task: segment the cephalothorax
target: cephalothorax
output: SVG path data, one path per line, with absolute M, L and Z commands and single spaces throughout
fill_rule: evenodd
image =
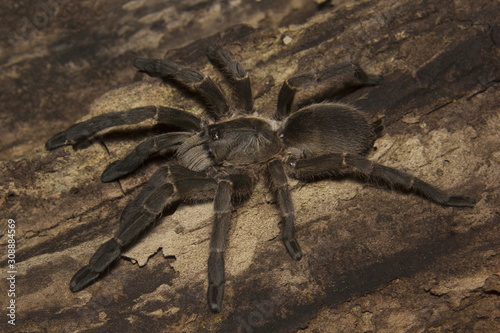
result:
M 451 196 L 413 176 L 368 160 L 364 156 L 383 129 L 382 120 L 369 121 L 366 116 L 354 107 L 339 103 L 323 102 L 296 109 L 293 102 L 296 91 L 302 87 L 335 82 L 341 89 L 380 84 L 380 76 L 366 74 L 360 67 L 350 62 L 337 64 L 320 71 L 295 75 L 284 82 L 279 93 L 276 112 L 273 119 L 265 119 L 254 109 L 250 81 L 247 73 L 228 51 L 211 46 L 206 54 L 214 66 L 220 70 L 232 86 L 234 97 L 231 104 L 216 84 L 207 76 L 168 60 L 137 59 L 134 64 L 140 71 L 156 77 L 172 80 L 193 90 L 206 104 L 206 116 L 199 117 L 182 110 L 161 106 L 146 106 L 119 112 L 104 114 L 74 125 L 50 139 L 45 146 L 49 150 L 76 143 L 110 127 L 140 123 L 150 119 L 178 130 L 153 136 L 143 141 L 126 157 L 109 165 L 101 177 L 104 182 L 113 181 L 134 171 L 153 155 L 163 155 L 171 157 L 144 186 L 140 194 L 126 206 L 121 216 L 119 227 L 113 238 L 103 244 L 90 259 L 89 263 L 76 273 L 70 283 L 71 291 L 78 291 L 88 286 L 121 254 L 122 248 L 132 242 L 138 235 L 158 218 L 165 209 L 183 201 L 213 201 L 215 211 L 208 264 L 208 305 L 213 312 L 220 312 L 224 290 L 224 250 L 234 200 L 249 197 L 261 174 L 266 174 L 269 186 L 275 195 L 281 215 L 282 239 L 292 259 L 299 260 L 303 255 L 294 233 L 294 211 L 286 175 L 302 180 L 339 175 L 358 175 L 417 193 L 441 205 L 471 207 L 476 201 L 468 196 Z

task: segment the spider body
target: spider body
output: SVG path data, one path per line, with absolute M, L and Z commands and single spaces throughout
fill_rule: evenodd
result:
M 224 250 L 234 201 L 248 197 L 262 174 L 266 175 L 270 189 L 274 193 L 281 218 L 282 239 L 289 254 L 295 260 L 301 259 L 302 253 L 294 232 L 294 211 L 286 176 L 301 180 L 334 175 L 357 175 L 420 194 L 437 203 L 450 206 L 474 206 L 474 199 L 466 196 L 451 196 L 413 176 L 368 160 L 364 156 L 384 128 L 381 120 L 369 121 L 365 115 L 354 107 L 339 103 L 318 103 L 294 110 L 293 102 L 296 91 L 303 87 L 334 82 L 340 89 L 380 84 L 380 76 L 366 74 L 359 66 L 349 62 L 333 65 L 321 71 L 295 75 L 284 82 L 279 93 L 275 119 L 262 118 L 254 109 L 250 81 L 247 73 L 227 50 L 212 47 L 207 50 L 207 57 L 223 74 L 233 87 L 234 101 L 230 103 L 216 84 L 207 76 L 168 60 L 138 59 L 134 64 L 140 71 L 154 77 L 172 80 L 191 89 L 200 96 L 207 106 L 205 117 L 199 117 L 185 111 L 162 106 L 149 106 L 101 115 L 74 125 L 50 139 L 45 146 L 49 150 L 76 143 L 110 127 L 140 123 L 150 119 L 180 130 L 156 135 L 145 140 L 123 159 L 110 164 L 101 177 L 104 182 L 113 181 L 131 173 L 143 164 L 152 155 L 174 156 L 151 177 L 138 196 L 127 205 L 120 218 L 120 223 L 115 235 L 95 252 L 88 264 L 77 272 L 70 283 L 71 291 L 79 291 L 92 283 L 121 254 L 122 248 L 128 245 L 169 207 L 181 201 L 214 201 L 214 216 L 208 263 L 208 305 L 213 312 L 220 312 L 224 290 Z

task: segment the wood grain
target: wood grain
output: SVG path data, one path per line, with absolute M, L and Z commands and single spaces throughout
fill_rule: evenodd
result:
M 227 8 L 234 16 L 227 25 L 215 23 L 213 32 L 204 23 L 222 19 L 214 1 L 182 8 L 185 15 L 171 16 L 179 24 L 176 31 L 167 13 L 180 13 L 175 0 L 171 8 L 160 6 L 159 1 L 66 2 L 37 35 L 9 50 L 3 45 L 1 84 L 9 94 L 1 96 L 3 129 L 1 175 L 3 235 L 0 241 L 2 256 L 7 250 L 7 218 L 16 220 L 17 303 L 16 326 L 7 328 L 14 332 L 297 332 L 460 331 L 491 332 L 500 330 L 498 303 L 500 279 L 499 195 L 499 169 L 498 60 L 499 29 L 495 17 L 499 5 L 493 1 L 383 1 L 331 2 L 306 20 L 292 9 L 273 18 L 271 4 L 259 8 L 256 2 L 242 1 L 243 8 Z M 346 99 L 374 117 L 384 115 L 388 133 L 377 141 L 371 160 L 407 171 L 452 193 L 476 196 L 479 203 L 472 209 L 440 207 L 419 197 L 352 180 L 324 180 L 305 185 L 290 181 L 297 217 L 297 236 L 305 256 L 298 263 L 289 258 L 279 236 L 279 213 L 268 191 L 261 184 L 249 200 L 235 208 L 227 252 L 227 284 L 222 313 L 213 315 L 206 306 L 206 272 L 212 205 L 183 205 L 172 216 L 167 214 L 102 278 L 80 293 L 69 292 L 69 279 L 116 229 L 120 212 L 162 160 L 155 160 L 132 176 L 119 182 L 104 184 L 98 181 L 107 164 L 124 155 L 147 133 L 143 131 L 107 133 L 77 150 L 68 147 L 47 153 L 42 146 L 49 137 L 83 117 L 145 105 L 168 105 L 200 114 L 201 106 L 184 92 L 136 73 L 130 64 L 134 56 L 168 56 L 222 81 L 202 54 L 207 45 L 215 42 L 226 46 L 249 71 L 256 97 L 255 107 L 265 115 L 273 114 L 281 81 L 296 72 L 318 69 L 346 60 L 358 62 L 368 73 L 384 75 L 384 84 L 356 91 Z M 12 10 L 10 28 L 36 11 L 11 5 L 2 10 Z M 232 24 L 245 21 L 242 11 L 253 18 L 254 27 Z M 312 91 L 302 93 L 302 104 L 312 101 Z M 0 305 L 4 310 L 9 299 L 2 295 Z M 1 290 L 8 290 L 6 279 L 2 279 Z M 333 99 L 326 90 L 320 98 Z M 3 27 L 4 35 L 13 29 Z

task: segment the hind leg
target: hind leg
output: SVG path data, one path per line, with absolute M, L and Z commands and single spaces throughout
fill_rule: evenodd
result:
M 351 154 L 329 154 L 318 157 L 300 160 L 296 161 L 293 165 L 293 174 L 298 178 L 308 178 L 333 174 L 359 174 L 369 179 L 376 180 L 380 180 L 391 186 L 397 186 L 406 190 L 419 194 L 436 203 L 446 206 L 471 207 L 475 205 L 476 200 L 470 196 L 452 195 L 448 195 L 441 190 L 411 175 L 399 170 L 378 164 L 369 160 L 362 156 Z
M 371 75 L 367 74 L 357 65 L 351 62 L 343 62 L 329 67 L 321 71 L 297 74 L 291 77 L 284 82 L 280 90 L 278 97 L 276 119 L 282 119 L 289 115 L 292 111 L 294 98 L 297 91 L 302 88 L 313 86 L 328 82 L 334 87 L 331 88 L 340 91 L 348 87 L 372 86 L 380 84 L 382 80 L 382 76 Z

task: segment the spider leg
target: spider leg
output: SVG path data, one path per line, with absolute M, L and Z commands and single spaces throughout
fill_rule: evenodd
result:
M 229 51 L 212 46 L 210 46 L 207 51 L 206 54 L 212 64 L 223 73 L 230 83 L 236 96 L 236 102 L 238 103 L 238 107 L 242 109 L 247 113 L 251 113 L 253 110 L 253 100 L 250 80 L 247 71 L 237 62 Z
M 111 163 L 103 173 L 100 179 L 104 182 L 110 182 L 129 174 L 134 171 L 142 165 L 146 159 L 154 155 L 163 155 L 175 151 L 178 145 L 191 136 L 191 133 L 187 132 L 172 132 L 170 133 L 166 133 L 149 138 L 140 143 L 138 146 L 123 159 Z
M 144 107 L 140 107 L 118 112 L 113 112 L 97 116 L 85 121 L 78 123 L 55 135 L 46 143 L 46 150 L 52 150 L 62 146 L 73 144 L 90 137 L 105 129 L 117 126 L 126 125 L 138 124 L 147 120 L 154 120 L 156 123 L 175 126 L 187 131 L 192 130 L 199 130 L 201 126 L 201 119 L 188 112 L 172 108 L 160 106 L 148 106 Z
M 134 61 L 134 66 L 143 72 L 153 77 L 159 77 L 165 79 L 171 79 L 182 85 L 186 86 L 198 93 L 209 106 L 208 112 L 211 118 L 216 121 L 229 112 L 229 107 L 225 97 L 220 89 L 209 77 L 202 73 L 182 66 L 166 59 L 145 59 L 139 58 Z
M 227 234 L 230 227 L 231 212 L 233 207 L 232 200 L 247 197 L 251 192 L 255 183 L 255 179 L 246 174 L 231 174 L 218 180 L 217 187 L 215 194 L 214 205 L 215 214 L 210 242 L 210 253 L 208 261 L 208 283 L 207 298 L 209 307 L 212 312 L 220 312 L 224 293 L 225 278 L 224 263 L 224 254 Z
M 329 67 L 321 71 L 297 74 L 287 79 L 283 84 L 278 95 L 277 112 L 275 117 L 279 120 L 284 118 L 292 112 L 293 101 L 297 90 L 305 87 L 317 85 L 327 81 L 338 83 L 335 87 L 335 91 L 341 91 L 349 87 L 369 86 L 381 84 L 382 76 L 370 75 L 364 72 L 358 65 L 351 62 L 343 62 Z
M 91 258 L 88 264 L 78 271 L 73 277 L 70 283 L 70 289 L 75 292 L 83 289 L 95 280 L 116 259 L 120 256 L 123 248 L 133 242 L 138 236 L 143 231 L 160 216 L 164 209 L 179 200 L 185 199 L 196 200 L 211 200 L 214 196 L 216 185 L 215 180 L 206 177 L 201 173 L 192 171 L 180 166 L 173 165 L 160 168 L 150 179 L 136 199 L 130 202 L 125 208 L 121 216 L 119 227 L 113 238 L 104 243 Z
M 385 130 L 384 117 L 381 117 L 372 122 L 371 125 L 375 134 L 375 138 L 374 141 L 379 138 L 383 136 L 385 132 Z
M 209 284 L 207 294 L 208 304 L 211 311 L 216 312 L 220 312 L 224 290 L 224 259 L 223 255 L 226 241 L 226 237 L 230 224 L 232 205 L 231 200 L 233 189 L 231 182 L 228 180 L 220 180 L 218 184 L 215 196 L 214 207 L 215 215 L 210 243 L 210 255 L 208 261 L 208 278 Z
M 299 178 L 307 178 L 335 174 L 343 174 L 350 173 L 359 174 L 373 180 L 380 180 L 391 186 L 394 185 L 401 187 L 406 190 L 417 193 L 439 204 L 446 206 L 469 207 L 475 206 L 476 199 L 466 196 L 448 195 L 439 189 L 411 175 L 393 168 L 381 165 L 371 161 L 360 155 L 335 153 L 317 157 L 299 160 L 294 163 L 294 175 Z
M 301 250 L 294 233 L 294 212 L 293 203 L 287 182 L 286 174 L 281 161 L 273 160 L 268 165 L 268 170 L 271 187 L 276 196 L 279 209 L 280 209 L 281 213 L 282 235 L 283 241 L 291 257 L 295 260 L 300 260 L 302 256 Z

